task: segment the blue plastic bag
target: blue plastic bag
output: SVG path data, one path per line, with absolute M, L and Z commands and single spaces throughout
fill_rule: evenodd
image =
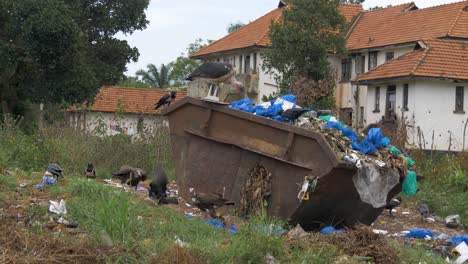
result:
M 267 109 L 259 108 L 256 109 L 256 115 L 273 118 L 273 117 L 277 116 L 282 109 L 283 104 L 281 103 L 277 103 L 279 104 L 274 104 L 270 105 Z
M 386 147 L 390 144 L 390 139 L 387 137 L 385 137 L 383 136 L 380 128 L 371 128 L 368 133 L 367 139 L 377 148 L 381 148 Z
M 232 102 L 231 105 L 232 108 L 246 112 L 248 112 L 252 113 L 255 109 L 255 108 L 252 102 L 249 98 L 245 98 L 238 101 Z
M 427 237 L 428 236 L 432 238 L 434 235 L 434 234 L 431 230 L 423 229 L 413 229 L 412 231 L 411 229 L 409 233 L 405 235 L 405 237 L 410 238 L 414 238 L 423 239 Z
M 329 227 L 326 227 L 321 230 L 321 234 L 324 235 L 326 235 L 338 232 L 342 232 L 345 230 L 343 229 L 335 229 L 335 228 L 331 226 L 327 226 Z
M 296 102 L 296 96 L 292 94 L 286 94 L 288 95 L 281 96 L 281 100 L 282 99 L 286 101 L 288 101 L 295 104 Z
M 216 219 L 212 219 L 205 221 L 202 223 L 207 224 L 212 226 L 216 229 L 223 229 L 224 231 L 225 227 L 224 224 L 220 221 Z
M 464 234 L 456 237 L 451 238 L 450 241 L 452 243 L 456 245 L 458 245 L 464 242 L 468 244 L 468 234 Z
M 357 142 L 358 140 L 358 135 L 353 130 L 346 127 L 344 127 L 342 131 L 342 135 L 350 139 L 352 143 L 353 142 Z
M 358 151 L 364 154 L 373 155 L 377 150 L 377 148 L 373 145 L 371 141 L 370 142 L 367 138 L 358 143 L 359 142 L 356 142 L 352 143 L 352 145 L 353 149 Z

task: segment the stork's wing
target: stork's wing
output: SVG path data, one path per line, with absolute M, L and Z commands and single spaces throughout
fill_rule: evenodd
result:
M 217 79 L 226 75 L 230 73 L 232 69 L 232 68 L 229 64 L 225 63 L 215 62 L 206 62 L 192 72 L 187 78 L 187 80 L 192 81 L 196 78 L 202 78 Z
M 48 165 L 47 170 L 48 171 L 54 175 L 55 176 L 64 178 L 63 177 L 63 172 L 62 168 L 59 165 L 55 163 L 52 163 Z

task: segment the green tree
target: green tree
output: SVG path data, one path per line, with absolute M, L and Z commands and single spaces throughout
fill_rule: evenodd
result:
M 126 41 L 119 40 L 114 37 L 118 32 L 129 34 L 145 28 L 148 22 L 144 12 L 150 0 L 20 0 L 0 0 L 0 99 L 2 113 L 21 114 L 21 106 L 30 102 L 79 103 L 93 98 L 100 86 L 114 84 L 123 78 L 127 62 L 136 61 L 139 55 L 137 48 L 131 48 Z
M 163 89 L 168 87 L 171 85 L 172 75 L 171 77 L 172 72 L 172 68 L 171 64 L 161 64 L 160 68 L 159 68 L 153 64 L 147 64 L 147 70 L 140 70 L 136 72 L 136 75 L 140 77 L 143 82 L 149 85 L 153 88 L 158 88 Z
M 152 87 L 148 84 L 142 81 L 138 80 L 138 78 L 136 77 L 131 76 L 129 77 L 125 77 L 125 79 L 116 84 L 116 85 L 120 87 L 139 88 L 150 88 Z
M 346 53 L 344 33 L 345 20 L 338 10 L 339 0 L 290 0 L 289 7 L 283 11 L 282 20 L 272 24 L 270 28 L 271 47 L 264 54 L 264 63 L 263 68 L 269 73 L 274 75 L 282 88 L 283 89 L 290 87 L 293 83 L 301 78 L 306 78 L 317 81 L 327 77 L 327 72 L 329 72 L 329 64 L 327 58 L 328 53 L 333 52 L 342 53 Z
M 245 24 L 239 21 L 238 22 L 232 23 L 230 23 L 227 29 L 227 32 L 230 33 L 234 32 L 238 30 L 242 27 L 246 25 Z

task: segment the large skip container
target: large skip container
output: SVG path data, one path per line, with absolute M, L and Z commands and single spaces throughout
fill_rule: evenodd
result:
M 226 198 L 235 202 L 239 202 L 242 189 L 248 177 L 248 171 L 258 163 L 267 169 L 272 175 L 270 196 L 267 211 L 270 216 L 287 220 L 294 224 L 299 223 L 306 230 L 316 229 L 324 225 L 337 225 L 352 226 L 358 223 L 370 225 L 383 210 L 362 202 L 352 180 L 357 171 L 354 166 L 340 161 L 322 134 L 295 126 L 236 110 L 223 104 L 187 97 L 163 111 L 169 120 L 172 145 L 180 196 L 190 201 L 189 187 L 193 187 L 199 192 L 211 192 L 222 193 L 224 189 Z M 319 176 L 318 188 L 307 201 L 300 201 L 297 196 L 306 175 Z M 388 199 L 401 191 L 400 183 L 389 192 Z

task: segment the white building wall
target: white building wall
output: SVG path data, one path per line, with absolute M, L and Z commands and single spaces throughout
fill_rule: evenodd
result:
M 467 136 L 463 134 L 468 115 L 465 113 L 454 113 L 455 108 L 456 86 L 463 86 L 465 98 L 464 103 L 465 112 L 467 108 L 468 83 L 458 83 L 428 80 L 424 81 L 408 82 L 409 87 L 408 92 L 408 111 L 404 111 L 408 134 L 409 147 L 416 148 L 422 145 L 423 149 L 430 150 L 430 149 L 446 151 L 449 150 L 449 145 L 451 151 L 461 151 L 463 147 L 463 138 Z M 386 90 L 388 85 L 393 84 L 397 85 L 396 92 L 397 115 L 401 121 L 402 112 L 401 112 L 403 101 L 403 88 L 404 82 L 397 83 L 388 83 L 380 86 L 380 113 L 374 113 L 375 95 L 375 89 L 376 85 L 369 86 L 367 105 L 367 124 L 378 122 L 385 113 L 386 99 Z M 468 139 L 466 139 L 465 145 L 468 145 Z M 434 140 L 431 139 L 434 133 Z M 468 146 L 464 146 L 466 151 Z
M 153 133 L 158 126 L 169 126 L 167 119 L 162 116 L 156 115 L 142 115 L 125 113 L 120 115 L 115 113 L 95 112 L 76 112 L 70 114 L 70 123 L 72 127 L 86 130 L 87 132 L 110 136 L 112 135 L 123 134 L 134 136 L 138 134 L 138 122 L 141 116 L 143 119 L 142 133 Z M 83 126 L 84 121 L 87 127 L 83 128 Z

